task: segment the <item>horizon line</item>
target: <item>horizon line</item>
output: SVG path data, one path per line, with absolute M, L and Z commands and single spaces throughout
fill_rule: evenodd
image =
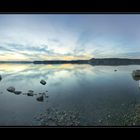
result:
M 110 57 L 108 58 L 94 58 L 88 59 L 82 60 L 84 59 L 70 60 L 63 60 L 65 59 L 57 60 L 4 60 L 6 61 L 0 60 L 0 62 L 33 62 L 37 61 L 41 62 L 46 61 L 86 61 L 94 59 L 135 59 L 133 60 L 139 59 L 140 61 L 140 58 L 118 58 L 114 57 Z

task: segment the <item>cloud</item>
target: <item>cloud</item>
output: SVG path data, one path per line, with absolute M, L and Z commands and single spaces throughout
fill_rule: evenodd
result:
M 92 57 L 117 57 L 121 56 L 132 57 L 140 57 L 138 52 L 140 52 L 140 40 L 139 42 L 140 34 L 140 16 L 138 15 L 96 15 L 89 14 L 91 15 L 48 15 L 42 14 L 44 15 L 0 15 L 0 60 L 12 59 L 16 59 L 18 60 L 23 59 L 27 60 L 66 59 L 89 59 Z

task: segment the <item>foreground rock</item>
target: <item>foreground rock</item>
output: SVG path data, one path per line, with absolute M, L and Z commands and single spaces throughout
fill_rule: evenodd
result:
M 42 85 L 46 85 L 46 81 L 45 80 L 41 80 L 40 82 Z
M 21 91 L 15 91 L 13 92 L 17 95 L 19 95 L 23 92 Z
M 29 96 L 33 96 L 34 95 L 34 91 L 33 90 L 29 90 L 27 94 Z
M 6 90 L 13 93 L 15 92 L 15 88 L 14 87 L 10 87 Z
M 136 77 L 140 77 L 140 70 L 135 70 L 132 72 L 132 76 Z
M 35 99 L 40 102 L 43 102 L 44 100 L 44 99 L 43 95 L 40 96 Z

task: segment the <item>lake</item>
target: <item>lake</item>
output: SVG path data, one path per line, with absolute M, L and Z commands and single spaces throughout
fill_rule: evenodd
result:
M 123 126 L 140 125 L 140 96 L 139 79 L 134 79 L 132 76 L 132 70 L 140 69 L 140 65 L 118 66 L 95 66 L 83 64 L 79 65 L 74 64 L 52 65 L 45 65 L 23 64 L 0 64 L 0 75 L 2 76 L 2 80 L 0 82 L 0 126 L 33 126 L 48 125 L 52 126 L 61 125 L 63 126 L 68 125 L 67 122 L 73 126 L 72 122 L 76 121 L 76 125 L 83 126 Z M 15 94 L 7 91 L 7 88 L 12 86 L 17 90 L 23 92 L 19 95 Z M 34 90 L 34 96 L 28 96 L 27 94 L 28 90 Z M 36 100 L 43 92 L 43 101 Z M 39 81 L 44 80 L 48 83 L 46 85 L 42 85 Z M 54 122 L 53 116 L 58 122 L 59 123 Z M 49 110 L 51 112 L 46 112 Z M 47 118 L 45 121 L 45 117 Z

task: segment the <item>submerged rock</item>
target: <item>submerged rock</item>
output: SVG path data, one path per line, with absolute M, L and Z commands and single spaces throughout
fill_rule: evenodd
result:
M 36 100 L 40 102 L 43 102 L 44 100 L 43 94 L 42 96 L 37 97 Z
M 113 70 L 116 72 L 118 70 Z
M 15 92 L 15 88 L 14 87 L 10 87 L 6 90 L 13 93 Z
M 29 96 L 33 96 L 34 95 L 34 91 L 33 90 L 29 90 L 27 94 Z
M 22 93 L 22 91 L 14 91 L 15 94 L 18 95 Z
M 46 85 L 46 81 L 45 80 L 41 80 L 40 82 L 42 85 Z
M 47 95 L 44 97 L 49 98 L 49 96 Z

